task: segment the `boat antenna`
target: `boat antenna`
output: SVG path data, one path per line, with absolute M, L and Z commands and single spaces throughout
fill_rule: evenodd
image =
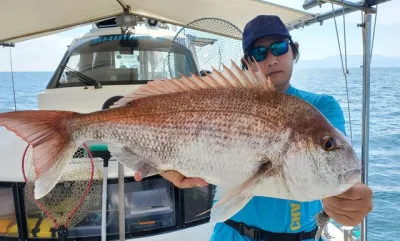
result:
M 9 50 L 10 64 L 11 74 L 11 78 L 13 90 L 14 106 L 14 111 L 16 111 L 17 110 L 16 105 L 16 95 L 15 88 L 14 77 L 13 70 L 12 57 L 12 53 L 11 49 L 13 47 L 15 47 L 15 44 L 11 43 L 1 43 L 0 41 L 0 46 L 7 47 L 9 47 L 10 49 Z
M 378 3 L 376 6 L 376 11 L 374 20 L 374 24 L 372 37 L 371 46 L 370 61 L 372 60 L 372 54 L 374 45 L 375 33 L 376 28 L 376 24 L 378 13 Z

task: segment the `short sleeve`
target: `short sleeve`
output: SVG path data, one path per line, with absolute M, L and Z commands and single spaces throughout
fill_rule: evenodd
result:
M 323 115 L 328 119 L 330 123 L 345 134 L 346 134 L 345 129 L 345 122 L 344 115 L 342 109 L 339 104 L 332 96 L 324 95 L 318 103 L 318 108 Z

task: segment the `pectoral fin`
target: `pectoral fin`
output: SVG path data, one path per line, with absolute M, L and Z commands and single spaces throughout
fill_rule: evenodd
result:
M 253 196 L 252 192 L 246 190 L 246 191 L 242 193 L 236 197 L 234 199 L 224 203 L 220 202 L 226 197 L 224 197 L 215 204 L 220 206 L 213 207 L 211 210 L 210 218 L 210 222 L 222 222 L 230 218 L 238 212 L 250 201 Z
M 243 208 L 251 199 L 254 195 L 254 190 L 260 180 L 271 174 L 273 170 L 273 166 L 271 162 L 267 160 L 267 162 L 262 163 L 257 172 L 252 176 L 240 185 L 234 189 L 230 190 L 223 194 L 221 199 L 209 210 L 199 215 L 201 215 L 211 210 L 211 222 L 221 222 L 227 220 Z
M 139 168 L 135 169 L 135 180 L 138 181 L 139 181 L 144 178 L 147 177 L 158 174 L 159 172 L 157 169 L 152 166 L 142 159 L 137 165 L 137 167 Z
M 121 163 L 125 166 L 135 171 L 135 180 L 139 181 L 144 178 L 150 176 L 158 174 L 159 172 L 156 168 L 151 165 L 148 160 L 134 153 L 132 149 L 128 147 L 124 146 L 112 145 L 108 145 L 108 148 L 112 156 L 114 157 Z

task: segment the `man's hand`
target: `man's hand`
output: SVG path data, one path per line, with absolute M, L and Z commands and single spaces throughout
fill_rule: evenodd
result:
M 358 183 L 351 188 L 345 192 L 335 197 L 326 198 L 322 200 L 324 207 L 325 212 L 332 218 L 337 222 L 345 226 L 355 226 L 359 224 L 369 212 L 371 212 L 373 207 L 372 200 L 372 191 L 369 187 L 362 183 Z
M 204 187 L 209 185 L 208 184 L 208 183 L 203 180 L 199 178 L 188 178 L 184 176 L 178 172 L 174 171 L 167 171 L 159 174 L 166 179 L 173 183 L 176 187 L 181 188 Z
M 203 180 L 199 178 L 188 178 L 184 176 L 178 172 L 174 171 L 167 171 L 159 174 L 166 179 L 173 183 L 176 187 L 181 188 L 204 187 L 209 185 L 208 184 L 208 183 Z M 142 179 L 140 172 L 136 172 L 133 178 L 137 181 L 141 181 Z

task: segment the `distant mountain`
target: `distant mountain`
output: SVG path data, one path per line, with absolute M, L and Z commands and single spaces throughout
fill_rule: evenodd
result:
M 323 59 L 313 60 L 301 60 L 301 57 L 294 67 L 303 69 L 309 68 L 342 68 L 340 57 L 340 55 L 331 56 Z M 400 57 L 390 57 L 378 55 L 373 55 L 371 65 L 371 67 L 400 67 Z M 363 59 L 361 55 L 347 55 L 347 64 L 348 68 L 359 68 L 363 63 Z M 345 63 L 344 55 L 343 57 L 343 63 Z

